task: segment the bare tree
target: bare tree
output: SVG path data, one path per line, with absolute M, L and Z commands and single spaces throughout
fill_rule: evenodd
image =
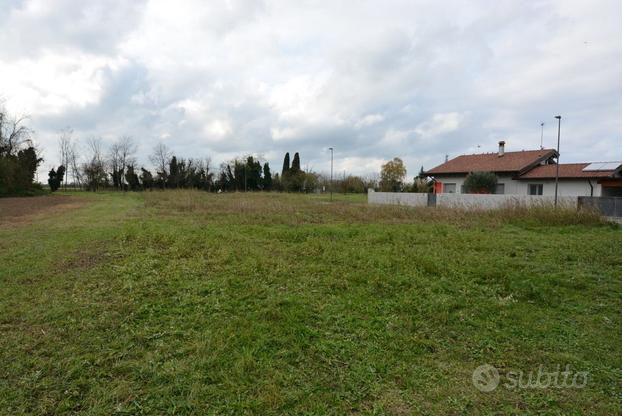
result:
M 25 145 L 34 147 L 31 139 L 32 131 L 22 123 L 28 118 L 24 116 L 18 117 L 10 117 L 0 106 L 0 155 L 14 155 Z
M 69 175 L 70 154 L 71 154 L 73 144 L 72 139 L 73 129 L 67 127 L 60 131 L 59 140 L 59 149 L 61 164 L 65 168 L 63 176 L 61 179 L 65 190 L 67 189 L 67 179 Z
M 136 151 L 136 146 L 134 143 L 132 138 L 128 136 L 123 136 L 110 146 L 108 158 L 112 172 L 113 187 L 117 188 L 121 188 L 125 189 L 126 185 L 125 174 L 128 167 L 135 165 L 136 161 L 135 155 Z
M 111 146 L 109 150 L 109 154 L 108 159 L 111 171 L 112 181 L 113 187 L 118 189 L 122 186 L 123 176 L 124 173 L 121 169 L 121 151 L 119 143 L 115 141 Z
M 77 149 L 76 142 L 72 142 L 69 149 L 68 158 L 68 162 L 71 168 L 72 174 L 73 183 L 77 184 L 78 188 L 82 188 L 83 179 L 81 170 L 79 168 L 79 162 L 78 164 L 79 157 Z
M 132 138 L 128 136 L 123 136 L 117 141 L 119 152 L 120 171 L 124 174 L 127 167 L 131 165 L 135 165 L 136 161 L 135 155 L 136 151 L 136 146 L 134 143 Z
M 154 148 L 153 152 L 149 158 L 151 162 L 154 166 L 157 174 L 159 178 L 160 186 L 163 186 L 167 178 L 168 174 L 167 169 L 170 161 L 172 157 L 172 153 L 168 147 L 160 141 Z
M 102 139 L 100 138 L 90 137 L 87 141 L 86 145 L 88 150 L 90 151 L 90 155 L 89 159 L 98 163 L 103 163 L 102 152 Z
M 97 191 L 101 186 L 105 186 L 107 183 L 107 177 L 104 160 L 102 154 L 102 142 L 100 138 L 90 138 L 87 142 L 87 147 L 90 156 L 87 162 L 83 164 L 82 170 L 85 177 L 87 188 L 90 190 Z

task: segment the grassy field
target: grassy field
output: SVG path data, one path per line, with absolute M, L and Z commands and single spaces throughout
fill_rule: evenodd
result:
M 621 414 L 622 408 L 622 228 L 601 223 L 590 214 L 511 211 L 484 213 L 366 206 L 364 196 L 337 197 L 335 203 L 318 196 L 252 194 L 215 194 L 171 191 L 146 193 L 77 194 L 51 209 L 44 209 L 0 220 L 0 414 L 259 414 L 390 414 Z M 510 371 L 537 372 L 541 365 L 547 371 L 566 366 L 590 374 L 585 388 L 512 388 L 503 384 Z M 501 383 L 493 392 L 481 392 L 472 383 L 473 370 L 485 363 L 495 366 L 502 375 Z

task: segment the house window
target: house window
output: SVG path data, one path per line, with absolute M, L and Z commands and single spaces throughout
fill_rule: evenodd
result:
M 495 192 L 493 193 L 498 194 L 504 194 L 505 192 L 505 184 L 501 183 L 499 183 L 496 185 Z
M 528 187 L 528 194 L 531 195 L 543 195 L 543 184 L 529 184 Z
M 444 183 L 444 189 L 443 193 L 456 193 L 456 183 Z

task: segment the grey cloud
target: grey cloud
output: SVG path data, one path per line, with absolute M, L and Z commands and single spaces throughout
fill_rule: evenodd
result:
M 114 53 L 119 42 L 130 32 L 136 28 L 145 0 L 126 1 L 122 0 L 114 0 L 103 2 L 95 2 L 75 0 L 24 0 L 22 1 L 12 1 L 3 7 L 5 16 L 0 24 L 0 39 L 3 45 L 1 54 L 12 59 L 35 56 L 44 51 L 56 50 L 69 52 L 79 50 L 94 54 L 109 54 Z
M 152 1 L 135 7 L 120 3 L 105 9 L 78 6 L 63 14 L 62 9 L 77 5 L 67 0 L 58 0 L 55 11 L 39 16 L 17 12 L 10 15 L 17 29 L 1 28 L 0 39 L 16 39 L 14 34 L 32 29 L 34 35 L 12 49 L 16 57 L 22 48 L 37 50 L 70 47 L 92 55 L 119 56 L 123 65 L 105 67 L 100 78 L 102 94 L 98 103 L 65 108 L 56 115 L 33 116 L 39 132 L 49 136 L 62 126 L 72 125 L 78 134 L 111 137 L 125 133 L 137 137 L 145 154 L 157 140 L 163 140 L 182 156 L 211 156 L 215 162 L 246 153 L 263 154 L 278 169 L 283 153 L 300 151 L 303 163 L 321 171 L 328 171 L 327 147 L 336 147 L 336 166 L 362 174 L 379 161 L 401 155 L 408 163 L 409 175 L 442 162 L 445 154 L 495 150 L 497 139 L 507 139 L 509 151 L 538 147 L 541 121 L 546 121 L 545 146 L 553 145 L 556 132 L 552 116 L 561 112 L 564 161 L 622 159 L 622 149 L 618 145 L 622 124 L 615 115 L 622 111 L 622 47 L 615 39 L 622 37 L 622 29 L 612 16 L 620 16 L 622 6 L 609 2 L 587 8 L 582 2 L 556 1 L 454 2 L 396 1 L 383 4 L 359 2 L 319 3 L 241 0 L 229 2 L 190 2 L 178 7 Z

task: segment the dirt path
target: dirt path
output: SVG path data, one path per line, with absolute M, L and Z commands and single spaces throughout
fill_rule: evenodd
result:
M 83 203 L 80 199 L 73 196 L 61 195 L 51 195 L 47 196 L 0 198 L 0 226 L 6 226 L 30 223 L 37 215 L 43 213 L 50 214 L 59 213 L 65 210 L 75 208 L 79 206 Z

